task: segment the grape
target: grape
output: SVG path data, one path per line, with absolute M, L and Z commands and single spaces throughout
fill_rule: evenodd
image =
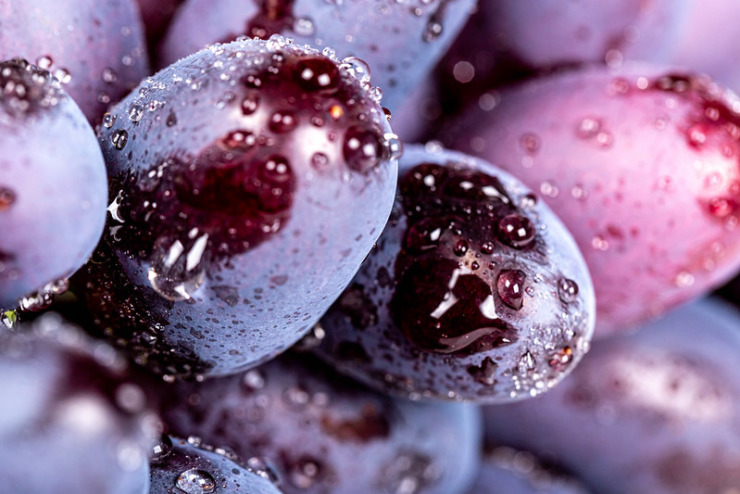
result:
M 103 244 L 78 281 L 102 332 L 108 332 L 141 363 L 164 376 L 194 377 L 230 374 L 252 367 L 286 349 L 308 331 L 347 284 L 376 239 L 390 212 L 396 180 L 395 140 L 382 109 L 346 66 L 309 48 L 298 48 L 281 39 L 268 41 L 250 40 L 216 46 L 178 62 L 149 80 L 108 114 L 99 134 L 111 179 L 111 213 Z M 361 201 L 373 207 L 362 211 L 356 205 Z
M 91 128 L 79 108 L 50 73 L 18 58 L 0 63 L 0 115 L 0 309 L 10 309 L 17 305 L 20 299 L 47 288 L 52 289 L 60 278 L 68 277 L 87 260 L 100 238 L 104 226 L 107 191 L 105 164 Z
M 414 398 L 459 399 L 493 403 L 520 399 L 546 391 L 566 375 L 587 350 L 594 322 L 593 289 L 583 260 L 573 240 L 557 218 L 522 183 L 488 163 L 449 151 L 428 151 L 418 146 L 408 146 L 402 159 L 398 197 L 390 221 L 361 270 L 320 324 L 326 334 L 315 351 L 346 373 L 381 390 Z
M 99 121 L 109 104 L 116 102 L 148 75 L 149 68 L 143 29 L 135 0 L 98 1 L 94 0 L 62 0 L 48 1 L 0 0 L 0 60 L 21 57 L 50 71 L 65 84 L 65 89 L 80 107 L 89 121 L 94 124 Z
M 3 480 L 3 492 L 14 494 L 29 493 L 60 494 L 77 493 L 144 494 L 148 492 L 148 452 L 154 444 L 160 427 L 159 422 L 149 407 L 143 390 L 126 372 L 125 361 L 104 343 L 91 341 L 78 330 L 65 324 L 55 314 L 47 314 L 21 334 L 0 330 L 0 392 L 14 401 L 5 404 L 0 412 L 0 474 Z
M 151 483 L 150 494 L 206 494 L 210 493 L 229 494 L 280 494 L 280 491 L 270 479 L 257 472 L 242 466 L 226 452 L 210 447 L 195 440 L 186 440 L 163 435 L 162 439 L 156 447 L 151 463 Z
M 485 409 L 487 441 L 529 450 L 557 461 L 580 477 L 593 492 L 606 493 L 696 494 L 724 492 L 738 485 L 740 479 L 735 460 L 738 455 L 738 407 L 740 392 L 735 357 L 740 348 L 740 336 L 737 331 L 740 317 L 736 311 L 713 301 L 705 300 L 677 310 L 635 333 L 598 341 L 568 381 L 543 396 L 526 402 Z
M 193 435 L 208 443 L 233 450 L 240 458 L 264 457 L 274 462 L 285 494 L 334 493 L 359 493 L 415 492 L 450 494 L 463 492 L 472 481 L 478 462 L 480 431 L 478 409 L 462 404 L 420 404 L 380 395 L 344 377 L 307 355 L 285 354 L 268 363 L 239 375 L 212 379 L 202 383 L 177 383 L 176 387 L 163 397 L 163 415 L 174 433 Z
M 465 115 L 455 130 L 442 136 L 446 142 L 491 161 L 518 175 L 549 204 L 571 231 L 583 253 L 594 281 L 597 303 L 597 337 L 626 330 L 702 294 L 734 275 L 740 263 L 736 249 L 740 175 L 737 163 L 740 146 L 738 134 L 737 96 L 706 78 L 647 65 L 626 64 L 616 72 L 597 66 L 541 78 L 501 92 L 499 104 L 492 111 L 474 110 Z
M 191 0 L 179 11 L 161 49 L 161 57 L 164 63 L 171 63 L 200 49 L 208 43 L 231 41 L 240 36 L 266 38 L 275 33 L 293 38 L 297 42 L 335 50 L 338 58 L 357 57 L 363 80 L 372 74 L 372 84 L 383 89 L 384 105 L 394 111 L 402 103 L 405 97 L 431 70 L 435 62 L 441 57 L 463 25 L 475 3 L 473 0 L 427 0 L 413 4 L 391 0 L 370 1 L 366 0 L 340 1 L 308 0 Z

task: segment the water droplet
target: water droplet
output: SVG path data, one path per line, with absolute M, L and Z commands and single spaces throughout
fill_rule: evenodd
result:
M 294 78 L 305 91 L 323 91 L 335 89 L 340 81 L 339 77 L 339 70 L 336 64 L 332 61 L 328 59 L 320 57 L 302 58 L 296 65 L 294 71 Z
M 558 282 L 557 291 L 558 289 L 558 295 L 561 301 L 565 303 L 571 303 L 575 301 L 579 292 L 579 288 L 576 282 L 570 279 L 565 278 L 561 278 Z
M 497 291 L 502 301 L 511 308 L 517 310 L 521 309 L 523 304 L 524 286 L 526 279 L 526 274 L 520 270 L 502 270 L 497 279 Z
M 378 136 L 371 130 L 363 130 L 357 127 L 352 127 L 346 132 L 343 148 L 343 152 L 344 158 L 349 168 L 356 171 L 364 173 L 378 166 L 381 160 L 382 143 Z
M 136 123 L 140 122 L 144 114 L 144 107 L 138 104 L 134 104 L 129 106 L 127 113 L 128 116 L 131 121 Z
M 311 487 L 320 479 L 323 467 L 322 463 L 310 457 L 304 457 L 288 466 L 289 470 L 289 479 L 291 484 L 300 489 L 308 489 Z
M 51 282 L 47 284 L 38 291 L 28 295 L 20 300 L 19 307 L 20 311 L 35 312 L 40 311 L 48 307 L 52 302 L 54 296 L 66 292 L 69 286 L 69 281 L 65 277 Z
M 117 80 L 118 76 L 116 72 L 111 68 L 105 68 L 102 72 L 102 80 L 106 83 L 111 84 L 115 82 Z
M 44 55 L 39 57 L 36 61 L 36 65 L 41 69 L 46 70 L 50 70 L 50 69 L 53 64 L 53 60 L 51 56 L 47 55 Z
M 55 71 L 54 72 L 54 76 L 60 83 L 64 84 L 68 84 L 71 80 L 72 77 L 69 71 L 65 68 L 60 68 Z
M 229 133 L 221 140 L 226 149 L 244 152 L 252 148 L 256 144 L 257 140 L 256 136 L 251 132 L 244 130 L 237 130 Z
M 519 249 L 526 247 L 535 239 L 535 229 L 533 224 L 527 217 L 517 214 L 511 214 L 504 217 L 499 221 L 498 228 L 498 237 L 501 242 L 514 248 Z
M 387 159 L 392 160 L 397 160 L 401 158 L 403 154 L 403 144 L 399 137 L 396 134 L 388 133 L 384 135 L 384 141 L 387 157 Z
M 162 460 L 170 454 L 173 448 L 172 439 L 166 434 L 162 434 L 159 441 L 153 448 L 153 449 L 150 461 L 154 463 L 160 462 Z
M 601 129 L 601 124 L 600 120 L 594 117 L 584 117 L 579 123 L 577 127 L 576 132 L 577 136 L 583 139 L 589 139 L 594 137 L 598 134 Z
M 148 271 L 148 279 L 152 287 L 158 294 L 171 301 L 180 301 L 190 299 L 192 295 L 203 283 L 205 276 L 205 268 L 204 255 L 208 242 L 209 234 L 204 234 L 194 239 L 188 239 L 189 248 L 186 253 L 185 245 L 178 239 L 165 248 L 166 242 L 160 239 L 157 243 L 161 246 L 156 248 L 152 264 Z
M 246 465 L 249 470 L 263 478 L 277 485 L 280 481 L 280 479 L 276 469 L 268 459 L 263 457 L 251 457 L 246 461 Z
M 533 371 L 537 362 L 531 352 L 528 349 L 522 356 L 518 364 L 518 369 L 520 373 L 527 373 Z
M 105 113 L 102 120 L 102 123 L 104 127 L 110 129 L 114 124 L 116 120 L 116 115 L 109 113 Z
M 315 28 L 313 20 L 309 17 L 300 17 L 295 19 L 293 26 L 293 30 L 296 35 L 303 36 L 312 36 L 315 32 Z
M 265 385 L 265 379 L 263 375 L 258 369 L 253 369 L 246 372 L 243 377 L 242 381 L 244 386 L 248 391 L 252 392 L 258 390 L 263 389 Z
M 177 123 L 177 117 L 175 113 L 174 112 L 170 112 L 166 120 L 166 123 L 167 127 L 172 127 L 176 125 Z
M 540 147 L 540 141 L 539 137 L 535 134 L 530 133 L 526 133 L 521 136 L 520 140 L 520 144 L 525 152 L 527 154 L 532 155 L 536 154 Z
M 329 159 L 327 155 L 321 152 L 317 152 L 312 155 L 310 162 L 312 167 L 316 170 L 320 172 L 326 171 L 329 166 Z
M 280 134 L 289 132 L 295 129 L 298 124 L 295 115 L 292 111 L 282 110 L 284 111 L 278 111 L 272 114 L 268 125 L 271 131 Z
M 690 273 L 686 272 L 680 272 L 676 277 L 674 283 L 677 287 L 682 288 L 690 287 L 694 284 L 695 280 L 694 276 Z
M 120 150 L 124 149 L 128 141 L 128 134 L 126 130 L 116 130 L 111 136 L 111 141 L 115 149 Z
M 203 470 L 197 469 L 190 469 L 180 474 L 177 479 L 175 486 L 188 494 L 205 494 L 214 492 L 216 488 L 216 483 L 211 474 Z
M 572 362 L 573 358 L 573 352 L 571 346 L 566 346 L 560 350 L 556 352 L 551 354 L 548 361 L 548 365 L 556 371 L 561 372 Z
M 435 19 L 430 19 L 425 28 L 422 38 L 425 42 L 431 42 L 439 38 L 443 32 L 443 25 Z
M 469 245 L 467 241 L 463 239 L 459 239 L 455 244 L 453 248 L 453 253 L 457 256 L 462 256 L 466 254 L 469 248 Z
M 9 210 L 11 206 L 15 203 L 17 197 L 15 192 L 11 189 L 7 187 L 0 185 L 0 212 Z
M 365 86 L 370 84 L 371 76 L 370 68 L 366 62 L 356 57 L 347 57 L 342 60 L 340 67 L 347 71 L 352 76 L 360 81 L 361 85 Z

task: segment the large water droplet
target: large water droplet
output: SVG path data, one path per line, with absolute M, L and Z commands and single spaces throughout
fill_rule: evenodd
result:
M 508 306 L 516 310 L 520 310 L 523 304 L 524 286 L 526 275 L 522 270 L 502 270 L 499 275 L 497 281 L 497 291 L 502 301 Z
M 380 163 L 382 150 L 381 141 L 377 135 L 371 130 L 363 130 L 357 127 L 352 127 L 346 132 L 343 148 L 343 153 L 345 161 L 350 169 L 360 172 L 366 172 L 376 167 Z
M 205 494 L 215 492 L 216 488 L 216 483 L 211 474 L 203 470 L 197 469 L 190 469 L 180 474 L 177 479 L 175 486 L 188 494 Z
M 504 217 L 499 221 L 498 228 L 498 239 L 505 244 L 518 249 L 524 248 L 534 240 L 535 236 L 535 229 L 533 224 L 527 217 L 517 214 L 511 214 Z
M 111 141 L 115 149 L 119 150 L 123 150 L 127 144 L 128 138 L 128 134 L 126 130 L 116 130 L 111 136 Z

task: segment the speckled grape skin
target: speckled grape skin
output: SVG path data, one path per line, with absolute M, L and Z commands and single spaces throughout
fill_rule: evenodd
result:
M 532 454 L 503 447 L 496 447 L 487 452 L 482 460 L 474 486 L 465 494 L 489 494 L 493 492 L 503 494 L 590 494 L 578 481 L 559 472 L 555 472 L 542 466 Z
M 43 288 L 46 284 L 70 275 L 87 260 L 99 240 L 104 226 L 107 201 L 107 183 L 105 165 L 93 132 L 79 108 L 46 72 L 19 61 L 0 64 L 0 83 L 23 91 L 23 98 L 13 91 L 0 92 L 0 308 L 12 308 L 23 297 Z
M 267 35 L 280 34 L 295 39 L 296 43 L 306 43 L 319 48 L 328 47 L 335 50 L 340 59 L 349 56 L 359 57 L 369 65 L 372 77 L 371 83 L 383 90 L 385 106 L 394 111 L 400 107 L 407 95 L 422 81 L 449 46 L 463 25 L 475 4 L 474 0 L 441 0 L 398 2 L 394 0 L 330 2 L 322 0 L 190 0 L 180 9 L 161 47 L 161 59 L 163 63 L 170 63 L 197 50 L 210 43 L 232 40 L 238 36 L 247 34 L 247 24 L 261 18 L 275 18 L 274 27 Z
M 204 494 L 211 492 L 222 494 L 281 494 L 280 490 L 274 483 L 241 465 L 236 458 L 231 458 L 203 444 L 173 437 L 163 436 L 163 440 L 157 448 L 151 463 L 151 485 L 148 494 L 181 494 L 189 488 L 195 492 Z M 197 490 L 194 486 L 199 486 L 201 490 Z
M 242 371 L 284 350 L 306 333 L 345 287 L 382 229 L 392 204 L 398 166 L 386 137 L 393 134 L 381 108 L 345 68 L 336 71 L 337 94 L 331 88 L 276 95 L 281 83 L 297 89 L 293 78 L 305 72 L 292 72 L 305 59 L 336 69 L 336 63 L 307 48 L 298 48 L 279 39 L 266 42 L 248 40 L 215 47 L 185 59 L 143 83 L 141 87 L 111 111 L 109 125 L 102 125 L 99 136 L 111 178 L 111 202 L 128 193 L 131 216 L 117 221 L 112 213 L 100 258 L 87 265 L 83 291 L 102 331 L 128 349 L 140 362 L 159 374 L 184 377 L 222 375 Z M 278 181 L 275 208 L 265 212 L 251 205 L 255 197 L 239 189 L 243 184 L 231 176 L 219 178 L 219 170 L 228 168 L 220 161 L 209 162 L 213 154 L 249 159 L 285 160 L 287 172 Z M 196 266 L 181 280 L 186 292 L 163 293 L 160 282 L 169 276 L 154 277 L 182 240 L 189 258 L 201 247 Z M 376 157 L 360 161 L 348 147 L 355 135 L 372 136 L 367 144 Z M 292 119 L 278 124 L 270 119 L 283 113 Z M 256 109 L 244 107 L 254 97 L 258 102 Z M 255 135 L 254 145 L 245 145 L 247 135 Z M 210 185 L 190 181 L 209 180 L 216 177 Z M 252 175 L 243 183 L 258 184 Z M 225 140 L 236 147 L 224 151 Z M 270 76 L 270 67 L 282 67 Z M 148 214 L 153 203 L 158 209 Z
M 174 433 L 196 435 L 205 442 L 232 450 L 242 458 L 263 457 L 273 464 L 281 480 L 281 489 L 287 494 L 314 494 L 330 492 L 336 494 L 404 492 L 403 487 L 416 486 L 415 492 L 427 494 L 462 494 L 472 481 L 478 464 L 480 434 L 478 408 L 462 404 L 421 404 L 392 398 L 374 392 L 334 372 L 324 364 L 307 356 L 288 353 L 245 374 L 215 379 L 202 383 L 178 383 L 171 395 L 165 395 L 163 416 Z
M 531 191 L 511 176 L 488 163 L 451 151 L 426 151 L 422 146 L 407 146 L 400 165 L 402 181 L 405 173 L 421 163 L 450 164 L 449 169 L 459 168 L 479 170 L 499 179 L 510 196 L 512 205 L 525 204 L 518 210 L 534 223 L 536 249 L 520 251 L 496 241 L 492 255 L 482 254 L 477 245 L 480 240 L 471 238 L 469 251 L 462 257 L 452 258 L 459 266 L 474 270 L 473 262 L 481 265 L 476 274 L 491 278 L 506 270 L 522 270 L 527 279 L 520 288 L 520 310 L 507 307 L 497 293 L 497 284 L 486 286 L 500 322 L 509 326 L 508 331 L 492 332 L 496 340 L 491 348 L 474 349 L 478 336 L 473 336 L 471 345 L 458 351 L 426 351 L 410 340 L 400 328 L 391 308 L 395 296 L 401 291 L 395 274 L 406 240 L 407 220 L 398 198 L 388 225 L 347 291 L 320 322 L 325 334 L 315 352 L 342 371 L 383 391 L 417 399 L 469 400 L 479 402 L 496 403 L 522 399 L 545 391 L 561 380 L 587 351 L 595 316 L 593 290 L 585 264 L 572 238 L 548 207 L 530 196 Z M 568 304 L 559 298 L 557 283 L 562 278 L 575 280 L 579 294 Z M 405 318 L 426 301 L 418 298 L 403 299 L 399 313 Z M 434 339 L 435 330 L 417 325 L 417 333 Z M 459 330 L 472 335 L 474 327 Z M 478 276 L 460 276 L 478 281 Z M 479 302 L 481 313 L 486 302 Z
M 740 120 L 733 110 L 739 99 L 705 78 L 653 66 L 626 64 L 616 73 L 596 66 L 537 80 L 502 92 L 500 104 L 489 113 L 478 109 L 467 113 L 452 132 L 439 136 L 451 145 L 489 159 L 514 174 L 539 193 L 572 232 L 588 263 L 597 295 L 597 337 L 625 330 L 699 295 L 733 275 L 740 264 L 737 228 L 740 178 L 738 128 Z
M 159 421 L 147 405 L 144 393 L 126 372 L 125 361 L 104 343 L 91 340 L 77 329 L 66 325 L 54 314 L 46 314 L 32 328 L 24 327 L 22 333 L 0 332 L 0 392 L 9 399 L 0 412 L 0 473 L 3 479 L 3 492 L 10 494 L 38 493 L 65 494 L 73 492 L 81 494 L 147 494 L 149 485 L 148 454 L 159 434 Z
M 740 454 L 738 435 L 740 428 L 740 384 L 736 365 L 740 342 L 740 316 L 736 310 L 709 300 L 703 300 L 675 311 L 635 333 L 594 342 L 592 350 L 564 384 L 540 398 L 518 404 L 485 408 L 487 440 L 530 450 L 554 459 L 577 475 L 596 493 L 705 494 L 731 491 L 740 481 L 737 459 Z
M 69 80 L 65 88 L 81 108 L 90 122 L 96 124 L 110 103 L 115 103 L 149 73 L 148 58 L 140 16 L 135 0 L 68 0 L 37 2 L 29 2 L 22 0 L 0 0 L 0 60 L 17 57 L 21 57 L 38 64 L 51 64 L 50 70 L 64 80 L 68 74 Z

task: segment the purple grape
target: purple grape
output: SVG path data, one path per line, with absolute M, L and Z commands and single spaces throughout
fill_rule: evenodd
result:
M 618 71 L 595 66 L 532 81 L 502 91 L 497 106 L 488 112 L 478 109 L 468 112 L 450 132 L 439 135 L 447 144 L 489 160 L 517 175 L 531 188 L 538 191 L 569 228 L 582 251 L 594 281 L 597 303 L 597 337 L 624 331 L 700 295 L 734 275 L 740 265 L 740 252 L 735 248 L 740 230 L 736 228 L 740 215 L 740 132 L 739 98 L 707 78 L 651 65 L 625 63 Z
M 288 494 L 332 493 L 337 494 L 405 492 L 452 494 L 464 492 L 472 481 L 477 466 L 480 434 L 477 408 L 462 404 L 421 404 L 380 395 L 336 373 L 320 362 L 307 355 L 286 354 L 244 374 L 209 380 L 203 383 L 179 383 L 171 395 L 164 395 L 164 417 L 175 434 L 196 436 L 208 443 L 231 449 L 241 458 L 263 457 L 273 462 L 282 481 L 281 488 Z
M 3 493 L 88 494 L 144 494 L 148 492 L 148 454 L 159 433 L 159 421 L 148 407 L 144 392 L 125 372 L 125 362 L 106 344 L 92 341 L 73 327 L 65 325 L 57 315 L 47 314 L 22 333 L 15 334 L 7 330 L 0 332 L 0 394 L 13 399 L 0 410 L 0 472 Z
M 65 0 L 41 2 L 30 2 L 23 0 L 0 0 L 0 60 L 21 57 L 49 70 L 64 83 L 67 91 L 77 103 L 91 123 L 97 123 L 109 105 L 116 102 L 136 85 L 149 71 L 148 60 L 141 21 L 135 0 L 121 0 L 100 2 L 95 0 Z
M 86 266 L 83 291 L 100 328 L 150 369 L 164 375 L 185 377 L 223 375 L 249 368 L 289 347 L 311 328 L 348 283 L 379 234 L 391 208 L 397 171 L 395 140 L 383 111 L 348 67 L 309 48 L 299 48 L 279 39 L 270 41 L 248 40 L 214 47 L 182 60 L 149 80 L 108 114 L 99 134 L 111 179 L 111 218 L 96 259 Z
M 740 36 L 729 20 L 737 17 L 740 13 L 740 4 L 732 0 L 719 0 L 712 2 L 710 6 L 698 0 L 688 0 L 688 10 L 672 53 L 665 60 L 673 65 L 689 68 L 693 71 L 706 74 L 736 92 L 740 92 L 740 71 L 735 63 L 727 62 L 740 56 Z
M 594 296 L 588 272 L 573 239 L 553 213 L 516 179 L 485 162 L 450 151 L 428 151 L 421 147 L 409 145 L 401 162 L 399 193 L 390 222 L 354 280 L 320 323 L 326 334 L 315 351 L 347 374 L 381 390 L 414 398 L 460 399 L 482 402 L 506 402 L 540 394 L 559 382 L 587 351 L 594 323 Z
M 0 186 L 0 308 L 12 308 L 24 297 L 70 275 L 87 260 L 100 238 L 104 225 L 107 200 L 107 187 L 105 165 L 93 132 L 81 111 L 50 73 L 19 59 L 0 63 Z
M 740 481 L 736 460 L 740 454 L 740 385 L 736 363 L 740 345 L 740 313 L 713 301 L 705 300 L 677 310 L 636 333 L 595 342 L 591 351 L 567 381 L 543 397 L 516 404 L 485 408 L 487 441 L 529 450 L 557 461 L 580 477 L 596 493 L 697 494 L 731 492 Z
M 401 105 L 404 99 L 422 80 L 449 46 L 467 18 L 474 5 L 474 0 L 427 0 L 410 4 L 393 0 L 337 2 L 317 0 L 190 0 L 180 9 L 162 45 L 161 58 L 164 63 L 171 63 L 200 49 L 208 43 L 231 41 L 240 36 L 266 38 L 275 33 L 293 38 L 296 43 L 306 43 L 316 47 L 329 47 L 336 51 L 338 58 L 357 57 L 369 65 L 373 85 L 380 87 L 384 94 L 383 104 L 394 111 Z
M 227 494 L 280 494 L 278 487 L 269 479 L 257 472 L 239 464 L 233 456 L 224 451 L 201 444 L 199 441 L 178 439 L 164 435 L 159 445 L 155 447 L 155 454 L 151 462 L 151 486 L 148 494 L 206 494 L 210 493 Z
M 504 447 L 496 447 L 486 454 L 481 464 L 474 486 L 467 494 L 489 494 L 493 492 L 500 494 L 588 494 L 587 490 L 577 481 L 566 475 L 540 463 L 537 458 L 528 453 Z

